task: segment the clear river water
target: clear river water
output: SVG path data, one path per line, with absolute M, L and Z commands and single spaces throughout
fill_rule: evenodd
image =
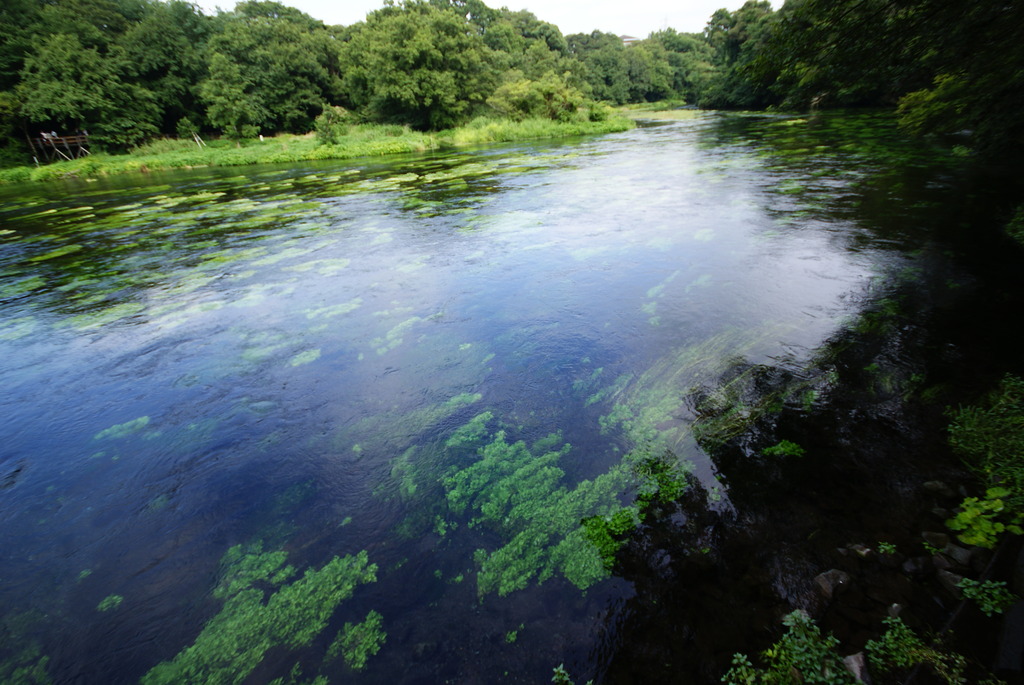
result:
M 728 394 L 749 369 L 771 369 L 792 381 L 776 400 L 808 413 L 837 380 L 821 359 L 828 343 L 886 305 L 887 289 L 938 269 L 951 292 L 968 280 L 925 234 L 943 212 L 944 174 L 934 152 L 905 143 L 883 115 L 796 117 L 693 113 L 619 134 L 366 161 L 188 171 L 0 189 L 0 553 L 1 675 L 75 683 L 442 683 L 546 682 L 559 663 L 581 681 L 633 682 L 608 673 L 640 591 L 613 559 L 624 535 L 659 518 L 689 535 L 690 555 L 714 558 L 715 547 L 678 503 L 683 482 L 690 501 L 721 523 L 755 515 L 733 492 L 742 485 L 709 455 L 715 436 L 735 437 L 728 418 L 760 418 L 766 409 Z M 751 646 L 725 632 L 700 658 L 721 658 Z M 805 569 L 781 565 L 771 571 L 776 596 Z

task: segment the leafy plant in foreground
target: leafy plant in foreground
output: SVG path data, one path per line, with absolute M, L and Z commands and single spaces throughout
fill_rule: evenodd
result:
M 798 610 L 787 615 L 782 621 L 788 628 L 787 633 L 777 642 L 762 653 L 763 668 L 755 667 L 747 656 L 739 653 L 734 656 L 731 669 L 722 677 L 722 682 L 732 685 L 811 683 L 833 685 L 844 685 L 858 682 L 846 668 L 836 650 L 839 642 L 834 636 L 822 636 L 820 630 L 804 611 Z
M 888 629 L 879 640 L 871 640 L 866 645 L 870 663 L 876 668 L 884 672 L 895 668 L 907 669 L 920 664 L 927 665 L 945 682 L 951 685 L 964 682 L 962 673 L 966 667 L 966 661 L 962 655 L 942 651 L 927 645 L 898 617 L 890 617 L 883 620 Z
M 992 548 L 1004 531 L 1021 535 L 1024 518 L 1024 380 L 1007 374 L 983 406 L 964 407 L 955 412 L 949 428 L 949 440 L 954 449 L 963 455 L 966 463 L 980 477 L 987 488 L 984 498 L 966 498 L 961 506 L 961 511 L 946 524 L 954 530 L 962 531 L 959 536 L 963 542 Z
M 958 538 L 966 544 L 976 545 L 990 549 L 995 547 L 999 537 L 1004 531 L 1020 535 L 1024 530 L 1020 525 L 1024 516 L 1019 512 L 1013 512 L 1008 509 L 1003 499 L 1012 493 L 1006 488 L 989 488 L 984 498 L 968 497 L 961 503 L 959 512 L 945 523 L 953 531 L 959 531 Z
M 1006 583 L 1001 581 L 978 581 L 964 577 L 958 584 L 965 597 L 976 602 L 982 612 L 991 617 L 995 614 L 1000 613 L 1011 606 L 1017 601 L 1018 597 L 1006 589 Z

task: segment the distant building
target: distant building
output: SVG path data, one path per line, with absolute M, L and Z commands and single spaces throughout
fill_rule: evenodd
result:
M 624 46 L 628 47 L 639 43 L 642 39 L 627 35 L 620 35 L 619 37 L 622 41 Z

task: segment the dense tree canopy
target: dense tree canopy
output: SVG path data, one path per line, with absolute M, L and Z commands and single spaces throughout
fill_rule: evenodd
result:
M 270 0 L 245 0 L 232 10 L 209 17 L 184 0 L 5 0 L 0 6 L 0 164 L 26 161 L 26 138 L 42 130 L 68 132 L 87 128 L 101 146 L 122 150 L 154 136 L 199 130 L 239 137 L 278 132 L 308 133 L 319 113 L 344 105 L 352 120 L 402 123 L 421 129 L 449 128 L 480 114 L 561 117 L 588 109 L 588 99 L 620 104 L 672 99 L 711 108 L 790 108 L 877 106 L 897 108 L 908 131 L 918 133 L 972 130 L 979 149 L 1006 151 L 1024 146 L 1020 112 L 1024 111 L 1024 45 L 1016 33 L 1024 21 L 1024 5 L 993 0 L 965 3 L 948 0 L 789 0 L 776 12 L 766 0 L 748 0 L 735 10 L 716 10 L 701 34 L 664 29 L 629 47 L 611 33 L 563 35 L 557 27 L 526 11 L 490 8 L 481 0 L 391 0 L 356 25 L 330 27 L 298 10 Z
M 483 103 L 496 86 L 496 75 L 489 65 L 491 49 L 486 46 L 480 33 L 471 29 L 467 18 L 422 2 L 408 2 L 401 6 L 389 6 L 371 13 L 364 24 L 354 27 L 351 36 L 341 47 L 341 58 L 346 66 L 343 85 L 346 104 L 376 120 L 406 123 L 421 129 L 438 129 L 456 125 L 467 119 L 474 107 Z

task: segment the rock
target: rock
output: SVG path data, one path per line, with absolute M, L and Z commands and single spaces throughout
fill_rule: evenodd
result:
M 960 566 L 964 568 L 969 568 L 971 560 L 972 552 L 969 550 L 954 544 L 950 543 L 945 545 L 942 551 L 943 555 L 947 556 Z
M 902 566 L 902 569 L 905 574 L 912 576 L 921 576 L 931 571 L 931 559 L 927 557 L 913 557 L 905 561 Z
M 1013 681 L 1017 683 L 1024 672 L 1024 602 L 1018 602 L 1005 612 L 1002 632 L 999 642 L 999 647 L 994 666 L 997 673 L 1003 677 L 1014 675 Z
M 867 661 L 863 652 L 859 652 L 848 656 L 843 659 L 845 667 L 854 677 L 860 683 L 871 684 L 871 680 L 867 665 Z
M 849 584 L 850 578 L 848 574 L 838 569 L 832 569 L 818 575 L 814 579 L 819 588 L 826 599 L 832 599 L 838 591 Z
M 887 613 L 889 617 L 895 618 L 900 616 L 904 609 L 904 605 L 897 603 L 892 603 L 887 609 Z
M 921 533 L 921 536 L 926 543 L 937 549 L 942 549 L 951 543 L 948 534 L 938 532 L 926 531 Z
M 957 493 L 947 484 L 941 481 L 935 480 L 923 483 L 924 490 L 929 493 L 944 498 L 955 498 Z
M 940 585 L 956 598 L 960 599 L 962 595 L 962 590 L 957 586 L 964 577 L 946 570 L 939 570 L 937 575 Z
M 937 554 L 932 557 L 932 562 L 935 568 L 941 570 L 952 570 L 955 565 L 953 561 L 947 557 L 941 554 Z
M 873 551 L 865 545 L 861 544 L 852 544 L 848 546 L 848 549 L 857 555 L 862 558 L 867 558 L 873 555 Z

